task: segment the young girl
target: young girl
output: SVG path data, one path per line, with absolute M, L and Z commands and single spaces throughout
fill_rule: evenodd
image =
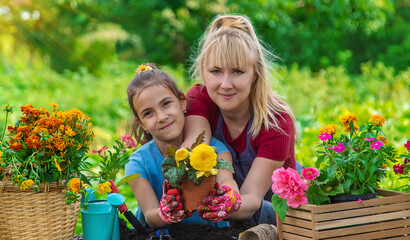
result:
M 296 131 L 295 126 L 295 118 L 291 108 L 272 91 L 269 83 L 272 77 L 268 74 L 272 71 L 267 63 L 267 56 L 274 56 L 262 47 L 249 20 L 245 16 L 225 15 L 216 18 L 210 25 L 201 40 L 197 56 L 192 67 L 194 78 L 200 78 L 204 84 L 197 84 L 188 91 L 187 96 L 190 104 L 187 114 L 186 134 L 183 146 L 187 146 L 195 140 L 195 136 L 204 130 L 225 144 L 232 154 L 236 182 L 240 188 L 242 203 L 241 209 L 232 215 L 228 220 L 246 220 L 251 219 L 251 223 L 257 224 L 265 222 L 275 224 L 275 216 L 270 200 L 273 194 L 270 188 L 272 183 L 271 177 L 274 170 L 281 167 L 297 168 L 294 156 L 294 148 Z M 204 219 L 213 213 L 204 207 L 202 212 Z M 262 216 L 262 209 L 266 210 Z
M 218 211 L 217 216 L 211 217 L 215 222 L 202 220 L 196 212 L 191 218 L 185 218 L 192 214 L 183 210 L 183 201 L 179 191 L 169 191 L 170 186 L 164 180 L 161 167 L 166 151 L 167 145 L 180 146 L 183 141 L 183 129 L 185 122 L 184 112 L 187 108 L 187 101 L 184 94 L 178 89 L 173 79 L 166 73 L 152 66 L 141 65 L 137 71 L 137 75 L 130 81 L 127 91 L 129 105 L 135 117 L 135 121 L 133 129 L 133 134 L 138 142 L 144 145 L 131 155 L 129 162 L 125 167 L 126 176 L 140 172 L 140 177 L 129 182 L 138 204 L 137 215 L 138 220 L 144 225 L 148 225 L 155 229 L 168 224 L 181 221 L 188 224 L 206 224 L 218 227 L 228 226 L 227 222 L 217 222 L 228 216 L 239 208 L 240 198 L 237 192 L 238 188 L 229 170 L 220 170 L 216 176 L 216 180 L 226 192 L 217 197 L 233 203 L 232 207 Z M 216 139 L 211 139 L 210 145 L 215 146 L 219 149 L 218 157 L 231 162 L 231 157 L 224 145 Z

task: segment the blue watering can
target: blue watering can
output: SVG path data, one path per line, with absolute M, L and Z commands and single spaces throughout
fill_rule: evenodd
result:
M 87 193 L 87 197 L 86 202 L 89 204 L 87 209 L 82 208 L 81 211 L 82 220 L 83 238 L 85 240 L 119 240 L 120 238 L 119 230 L 118 211 L 117 207 L 125 202 L 124 197 L 118 193 L 112 193 L 107 196 L 107 200 L 95 200 L 94 192 L 97 190 L 92 190 L 86 189 Z M 82 198 L 82 206 L 84 202 Z

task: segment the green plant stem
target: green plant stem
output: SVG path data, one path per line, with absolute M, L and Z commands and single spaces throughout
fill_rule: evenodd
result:
M 7 127 L 8 113 L 10 112 L 6 111 L 5 123 L 2 135 L 1 140 L 2 142 L 5 134 L 5 131 Z

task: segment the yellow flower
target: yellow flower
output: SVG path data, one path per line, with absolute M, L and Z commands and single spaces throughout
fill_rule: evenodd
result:
M 77 178 L 74 178 L 70 180 L 69 185 L 69 189 L 73 192 L 79 192 L 81 189 L 84 183 Z
M 147 71 L 152 69 L 152 68 L 146 65 L 140 65 L 136 71 L 137 74 L 139 74 L 139 73 Z
M 188 157 L 188 153 L 189 153 L 187 149 L 183 148 L 179 149 L 178 149 L 175 154 L 175 160 L 178 167 L 179 167 L 179 162 L 184 160 Z
M 327 125 L 321 128 L 319 131 L 320 134 L 325 133 L 327 133 L 333 135 L 337 132 L 337 125 L 333 124 L 329 124 L 331 125 Z
M 385 118 L 377 114 L 373 115 L 369 121 L 370 122 L 376 122 L 378 126 L 382 127 L 385 122 Z
M 58 170 L 59 171 L 61 172 L 62 170 L 57 160 L 57 158 L 54 158 L 54 160 L 56 167 Z
M 213 167 L 217 165 L 217 155 L 212 147 L 208 145 L 204 144 L 200 144 L 194 148 L 192 152 L 192 156 L 190 158 L 190 163 L 193 168 L 197 170 L 207 172 L 212 171 Z
M 108 193 L 112 192 L 111 185 L 111 183 L 109 182 L 103 182 L 105 183 L 101 183 L 97 185 L 97 192 L 100 194 L 104 194 L 102 193 L 108 192 Z
M 21 190 L 25 190 L 33 184 L 33 180 L 29 179 L 27 180 L 22 182 L 20 188 Z
M 377 139 L 378 140 L 382 141 L 384 145 L 388 145 L 389 143 L 386 137 L 385 139 L 383 136 L 378 136 Z
M 67 135 L 71 137 L 76 135 L 76 131 L 75 133 L 69 126 L 65 132 Z
M 0 164 L 4 162 L 1 160 L 2 152 L 0 149 Z M 1 143 L 0 142 L 0 144 L 1 144 Z
M 383 164 L 382 163 L 381 168 L 386 169 L 387 168 L 387 164 Z
M 60 106 L 56 103 L 51 103 L 53 104 L 49 104 L 53 107 L 53 111 L 57 111 L 55 110 Z
M 348 126 L 349 128 L 350 130 L 349 123 L 352 122 L 358 122 L 359 120 L 360 119 L 356 116 L 352 114 L 347 114 L 349 115 L 343 116 L 341 117 L 341 121 L 343 125 L 345 128 L 345 130 Z M 355 128 L 356 130 L 356 127 Z

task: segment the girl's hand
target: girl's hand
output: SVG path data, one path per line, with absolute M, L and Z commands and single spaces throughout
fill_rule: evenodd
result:
M 172 187 L 165 179 L 163 186 L 163 195 L 160 201 L 159 215 L 163 221 L 167 224 L 175 223 L 182 221 L 186 217 L 193 215 L 184 211 L 181 191 Z
M 234 190 L 228 186 L 224 185 L 220 186 L 216 183 L 212 193 L 203 200 L 203 205 L 198 206 L 198 212 L 199 216 L 205 220 L 210 220 L 215 222 L 219 222 L 228 217 L 233 213 L 240 209 L 241 202 L 241 198 L 238 192 Z

